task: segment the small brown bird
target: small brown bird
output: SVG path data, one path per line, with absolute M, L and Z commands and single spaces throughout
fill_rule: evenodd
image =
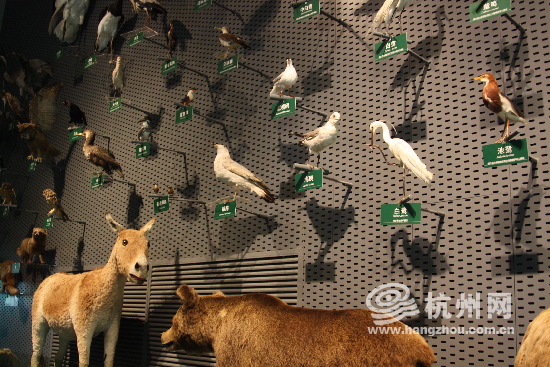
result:
M 159 188 L 157 184 L 155 183 L 153 187 L 153 192 L 154 190 L 155 194 L 158 194 L 159 190 Z
M 1 186 L 1 194 L 3 198 L 2 206 L 3 205 L 16 205 L 16 193 L 13 187 L 10 183 L 6 182 L 3 182 Z
M 74 135 L 84 136 L 86 139 L 83 146 L 83 151 L 86 158 L 92 163 L 98 167 L 102 168 L 105 173 L 110 176 L 112 171 L 116 171 L 123 179 L 124 177 L 123 172 L 121 166 L 116 160 L 113 154 L 100 146 L 94 145 L 95 139 L 95 133 L 90 130 L 85 130 L 83 133 Z
M 241 46 L 245 49 L 249 49 L 250 47 L 243 39 L 231 33 L 228 27 L 213 27 L 219 30 L 223 33 L 219 35 L 219 39 L 222 46 L 226 47 L 227 51 L 226 53 L 220 56 L 220 58 L 226 58 L 232 49 L 237 52 L 238 47 Z
M 506 123 L 501 135 L 501 138 L 496 141 L 496 143 L 501 143 L 505 141 L 506 137 L 510 134 L 509 129 L 511 123 L 522 122 L 525 126 L 527 122 L 524 115 L 500 90 L 496 80 L 491 73 L 485 73 L 473 79 L 475 80 L 480 80 L 486 83 L 482 92 L 482 98 L 486 107 L 495 113 Z
M 177 38 L 174 26 L 173 20 L 170 20 L 170 24 L 169 22 L 170 27 L 167 33 L 166 32 L 167 47 L 169 51 L 167 58 L 169 59 L 172 58 L 172 53 L 176 50 L 177 44 Z
M 63 219 L 64 221 L 69 220 L 68 216 L 64 211 L 61 205 L 61 203 L 56 194 L 53 190 L 49 189 L 45 189 L 43 192 L 43 196 L 45 197 L 46 201 L 52 209 L 48 212 L 48 216 L 53 216 L 57 218 Z
M 197 89 L 193 88 L 189 90 L 186 96 L 182 99 L 180 103 L 185 106 L 188 106 L 194 101 L 195 97 L 196 90 Z
M 173 191 L 172 187 L 169 187 L 167 191 L 167 192 L 169 196 L 173 196 L 174 195 L 174 191 Z

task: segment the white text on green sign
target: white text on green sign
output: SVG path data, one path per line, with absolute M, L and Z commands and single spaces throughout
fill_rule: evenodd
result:
M 192 119 L 193 115 L 193 107 L 191 106 L 187 106 L 176 111 L 176 124 L 188 121 Z
M 319 0 L 312 0 L 304 3 L 294 8 L 293 15 L 294 23 L 302 20 L 307 19 L 320 13 L 320 4 Z
M 120 97 L 110 102 L 109 107 L 109 113 L 112 113 L 120 109 L 122 105 L 122 98 Z
M 36 161 L 32 161 L 29 165 L 28 170 L 28 172 L 32 172 L 36 170 L 37 163 Z
M 469 14 L 470 22 L 475 22 L 487 19 L 507 13 L 511 11 L 511 0 L 487 0 L 483 1 L 477 2 L 469 6 Z
M 169 210 L 169 198 L 168 196 L 164 196 L 154 200 L 154 213 L 156 213 L 163 212 Z
M 402 205 L 394 204 L 383 204 L 381 207 L 381 225 L 396 225 L 419 224 L 421 223 L 422 214 L 421 213 L 421 203 L 406 203 Z
M 62 57 L 63 53 L 63 49 L 61 49 L 57 51 L 55 57 L 56 60 L 60 59 Z
M 232 217 L 236 216 L 236 201 L 231 201 L 231 202 L 219 204 L 215 206 L 215 212 L 214 219 L 220 219 L 225 218 Z
M 8 207 L 3 207 L 1 211 L 1 216 L 2 218 L 7 217 L 9 216 L 10 208 Z
M 70 131 L 70 142 L 72 142 L 80 139 L 82 136 L 75 134 L 81 134 L 82 132 L 82 128 L 79 127 L 79 128 L 74 129 Z
M 52 228 L 53 226 L 53 217 L 48 217 L 44 219 L 44 228 Z
M 383 41 L 375 44 L 375 50 L 374 48 L 375 56 L 375 61 L 377 61 L 397 55 L 408 51 L 407 36 L 408 34 L 404 33 L 397 36 Z
M 521 163 L 529 160 L 528 144 L 526 139 L 520 139 L 518 140 L 512 140 L 503 144 L 499 143 L 491 144 L 482 146 L 484 165 L 485 168 L 504 165 Z
M 313 189 L 320 188 L 323 186 L 323 169 L 318 169 L 308 172 L 302 173 L 295 175 L 295 192 L 300 192 Z
M 161 69 L 161 74 L 164 75 L 173 71 L 176 70 L 178 62 L 176 57 L 173 58 L 168 60 L 164 62 L 163 63 Z
M 86 69 L 96 64 L 96 55 L 92 55 L 92 56 L 86 59 L 85 58 L 84 65 L 84 69 Z
M 218 63 L 218 74 L 220 75 L 236 69 L 238 68 L 238 55 L 234 55 L 234 56 L 225 59 L 219 62 Z
M 92 178 L 91 189 L 95 189 L 100 187 L 104 185 L 104 178 L 103 174 L 100 175 Z
M 140 32 L 129 38 L 128 43 L 128 47 L 130 48 L 143 42 L 144 34 L 144 32 Z
M 296 98 L 291 98 L 281 101 L 272 104 L 271 119 L 275 119 L 294 114 L 296 110 Z
M 146 142 L 136 145 L 135 151 L 136 155 L 136 158 L 140 158 L 145 157 L 150 155 L 150 144 L 149 142 Z
M 203 9 L 211 5 L 212 4 L 212 0 L 195 0 L 194 9 L 196 11 L 202 10 Z

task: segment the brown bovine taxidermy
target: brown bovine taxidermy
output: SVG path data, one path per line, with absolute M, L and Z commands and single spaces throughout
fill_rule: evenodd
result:
M 517 356 L 516 355 L 515 367 L 546 367 L 550 366 L 550 309 L 547 309 L 539 314 L 529 325 L 526 331 Z

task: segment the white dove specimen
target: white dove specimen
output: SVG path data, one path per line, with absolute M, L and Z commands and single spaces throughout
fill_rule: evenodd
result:
M 55 34 L 62 42 L 71 43 L 75 41 L 80 27 L 83 23 L 85 15 L 88 9 L 89 0 L 55 0 L 55 11 L 49 23 L 49 34 L 55 33 Z
M 273 79 L 274 83 L 273 89 L 270 94 L 275 95 L 282 96 L 285 89 L 289 89 L 297 82 L 298 78 L 296 70 L 294 67 L 290 58 L 287 58 L 286 61 L 287 64 L 285 69 L 280 75 Z
M 237 196 L 239 188 L 240 189 L 253 191 L 268 203 L 273 203 L 276 197 L 270 192 L 268 188 L 262 180 L 251 172 L 246 168 L 231 159 L 228 149 L 224 145 L 218 144 L 213 144 L 217 149 L 217 154 L 214 163 L 214 171 L 217 179 L 235 188 L 235 191 L 233 201 Z
M 124 67 L 122 64 L 122 57 L 118 56 L 116 61 L 116 65 L 112 73 L 112 82 L 115 89 L 115 91 L 114 95 L 116 96 L 118 91 L 118 95 L 121 96 L 123 87 L 125 86 L 125 78 Z
M 310 157 L 314 152 L 318 154 L 318 158 L 317 165 L 319 165 L 320 159 L 320 152 L 335 142 L 338 135 L 338 129 L 341 118 L 339 112 L 333 112 L 326 123 L 322 126 L 310 132 L 304 134 L 296 133 L 290 133 L 290 135 L 297 135 L 303 138 L 300 142 L 300 144 L 305 146 L 309 149 L 308 158 L 308 164 L 309 166 Z

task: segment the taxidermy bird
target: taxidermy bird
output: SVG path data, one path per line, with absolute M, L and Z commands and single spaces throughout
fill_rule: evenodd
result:
M 19 53 L 12 52 L 7 56 L 13 56 L 9 58 L 17 60 L 18 66 L 17 70 L 10 75 L 7 71 L 7 61 L 4 56 L 0 55 L 0 58 L 3 62 L 6 70 L 4 73 L 4 78 L 7 82 L 18 86 L 20 95 L 23 96 L 24 92 L 34 96 L 35 91 L 43 87 L 53 75 L 53 67 L 48 63 L 39 59 L 32 59 L 28 60 L 25 56 Z
M 146 15 L 146 19 L 145 26 L 150 28 L 151 18 L 155 18 L 156 13 L 161 13 L 165 15 L 167 14 L 166 9 L 162 6 L 158 0 L 130 0 L 132 4 L 134 11 L 137 13 L 141 11 L 145 11 Z
M 69 123 L 79 125 L 79 126 L 86 125 L 86 117 L 83 111 L 75 104 L 71 102 L 67 99 L 62 103 L 69 107 L 69 113 L 70 119 Z
M 68 216 L 62 208 L 61 203 L 56 194 L 53 190 L 49 189 L 45 189 L 43 192 L 43 196 L 45 197 L 46 201 L 52 209 L 48 212 L 48 216 L 53 216 L 57 218 L 65 220 L 69 220 Z
M 83 151 L 86 158 L 92 163 L 103 170 L 107 175 L 111 176 L 112 171 L 116 171 L 123 179 L 124 177 L 121 166 L 116 160 L 113 154 L 108 151 L 100 146 L 94 145 L 95 139 L 95 133 L 90 130 L 86 130 L 80 134 L 74 134 L 77 135 L 84 136 L 86 140 L 85 141 L 83 147 Z
M 158 184 L 155 183 L 153 187 L 153 190 L 155 194 L 158 194 L 159 190 Z
M 173 196 L 174 194 L 173 188 L 171 187 L 170 186 L 167 190 L 167 194 L 170 196 Z
M 286 67 L 284 71 L 280 75 L 273 79 L 274 85 L 272 90 L 270 94 L 275 95 L 283 96 L 284 91 L 291 88 L 298 80 L 298 76 L 295 68 L 294 67 L 290 58 L 286 58 Z M 289 95 L 290 97 L 294 96 Z
M 371 136 L 371 149 L 378 148 L 381 152 L 387 164 L 392 165 L 397 165 L 403 167 L 403 198 L 401 201 L 406 198 L 405 189 L 406 175 L 407 169 L 423 181 L 430 186 L 431 182 L 433 179 L 433 173 L 429 172 L 424 164 L 417 155 L 409 144 L 403 140 L 398 138 L 391 138 L 388 126 L 386 125 L 387 121 L 382 120 L 372 122 L 370 126 Z M 399 162 L 399 164 L 391 164 L 386 158 L 380 146 L 374 144 L 374 136 L 375 132 L 378 128 L 382 128 L 383 132 L 383 139 L 388 145 L 391 152 Z
M 479 80 L 485 83 L 482 93 L 482 98 L 485 105 L 488 109 L 497 114 L 497 116 L 505 122 L 505 126 L 500 137 L 495 143 L 500 143 L 504 142 L 510 133 L 509 130 L 511 122 L 512 123 L 522 122 L 525 126 L 528 123 L 522 111 L 519 110 L 500 90 L 496 80 L 491 73 L 485 73 L 473 79 L 475 80 Z
M 124 21 L 124 16 L 122 10 L 122 4 L 123 0 L 117 0 L 107 7 L 104 8 L 100 14 L 100 22 L 98 26 L 97 37 L 95 45 L 95 52 L 102 51 L 109 43 L 110 47 L 110 63 L 112 63 L 113 45 L 114 38 Z
M 115 90 L 113 95 L 116 97 L 118 94 L 119 98 L 121 96 L 123 87 L 125 87 L 125 67 L 122 63 L 122 57 L 118 56 L 116 60 L 116 65 L 112 73 L 112 82 Z
M 56 82 L 40 89 L 32 99 L 29 105 L 29 114 L 30 122 L 41 126 L 42 130 L 47 131 L 52 130 L 54 125 L 57 120 L 57 97 L 62 90 L 64 85 L 60 82 Z
M 141 120 L 137 122 L 141 122 L 141 127 L 138 133 L 138 141 L 143 142 L 150 142 L 151 140 L 151 136 L 152 130 L 150 127 L 150 121 L 147 115 Z
M 220 56 L 220 58 L 226 58 L 232 49 L 237 52 L 238 47 L 241 46 L 245 49 L 249 49 L 250 47 L 243 39 L 231 33 L 228 27 L 214 27 L 222 32 L 219 36 L 220 43 L 227 49 L 226 53 Z
M 83 24 L 85 15 L 88 9 L 89 0 L 55 0 L 55 10 L 49 24 L 49 34 L 55 33 L 58 39 L 69 44 L 76 40 L 80 26 Z
M 396 13 L 400 11 L 400 16 L 403 11 L 413 0 L 385 0 L 382 6 L 376 14 L 373 19 L 370 27 L 367 32 L 367 38 L 373 33 L 377 31 L 379 32 L 383 22 L 385 25 L 388 31 Z
M 240 164 L 232 160 L 228 150 L 224 145 L 218 144 L 213 144 L 217 149 L 217 154 L 214 163 L 214 171 L 217 179 L 235 188 L 233 200 L 235 200 L 240 189 L 253 191 L 268 203 L 273 203 L 276 197 L 270 192 L 268 188 L 262 180 Z
M 3 198 L 2 206 L 3 205 L 16 205 L 16 193 L 11 183 L 5 182 L 1 184 L 1 194 Z
M 48 142 L 46 136 L 38 125 L 31 123 L 23 123 L 17 125 L 18 130 L 21 138 L 27 142 L 31 154 L 26 158 L 37 162 L 41 162 L 43 158 L 50 157 L 52 158 L 57 156 L 61 153 L 57 148 Z
M 166 34 L 167 47 L 169 52 L 168 53 L 167 57 L 168 59 L 172 58 L 172 53 L 176 50 L 177 44 L 177 38 L 174 25 L 173 20 L 170 20 L 169 26 L 171 26 Z
M 180 104 L 185 105 L 183 106 L 188 106 L 193 102 L 195 98 L 196 90 L 197 89 L 194 88 L 190 89 L 185 97 L 181 100 Z
M 322 126 L 310 132 L 303 134 L 293 132 L 288 135 L 296 135 L 301 137 L 300 145 L 306 146 L 309 150 L 307 164 L 311 166 L 309 163 L 310 161 L 310 156 L 314 153 L 318 153 L 318 159 L 317 164 L 319 167 L 320 159 L 320 152 L 335 142 L 337 138 L 339 124 L 341 119 L 339 112 L 333 112 L 326 123 Z

